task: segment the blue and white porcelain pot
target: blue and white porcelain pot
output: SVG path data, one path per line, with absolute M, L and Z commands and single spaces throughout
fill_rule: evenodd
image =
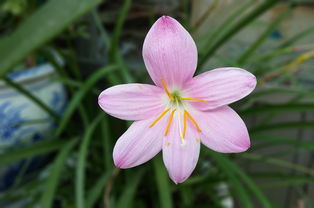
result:
M 14 89 L 8 86 L 4 82 L 0 82 L 0 154 L 10 151 L 17 150 L 31 145 L 37 141 L 45 139 L 49 137 L 54 129 L 55 124 L 52 118 L 43 110 L 28 98 Z M 52 78 L 57 74 L 51 64 L 44 64 L 37 67 L 10 74 L 9 78 L 13 81 L 21 85 L 31 93 L 42 101 L 58 114 L 62 114 L 66 104 L 66 93 L 63 85 Z M 2 191 L 9 187 L 14 181 L 21 168 L 25 165 L 25 161 L 19 161 L 19 162 L 2 167 L 0 167 L 0 191 Z M 32 169 L 32 166 L 36 167 L 36 160 L 39 158 L 34 158 L 26 164 L 28 165 L 27 170 Z

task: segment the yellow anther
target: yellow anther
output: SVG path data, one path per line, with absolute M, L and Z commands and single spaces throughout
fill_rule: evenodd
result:
M 193 117 L 185 110 L 185 114 L 189 117 L 192 122 L 193 122 L 197 129 L 197 131 L 201 132 L 201 130 L 199 126 Z
M 173 119 L 174 114 L 176 110 L 175 108 L 171 113 L 170 116 L 166 130 L 164 136 L 167 136 L 168 133 Z
M 167 109 L 160 114 L 153 122 L 149 127 L 151 128 L 152 127 L 166 114 L 166 113 L 171 109 L 169 108 Z
M 207 102 L 205 100 L 197 98 L 191 98 L 181 97 L 182 100 L 187 100 L 196 101 Z
M 172 97 L 166 85 L 166 83 L 164 79 L 162 78 L 161 77 L 161 81 L 164 89 L 170 99 L 172 99 Z

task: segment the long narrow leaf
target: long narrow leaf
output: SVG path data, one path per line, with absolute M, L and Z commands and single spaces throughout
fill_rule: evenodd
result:
M 227 168 L 228 170 L 226 171 L 234 172 L 239 178 L 241 180 L 247 185 L 249 189 L 256 197 L 260 202 L 263 208 L 272 208 L 271 203 L 268 199 L 263 193 L 260 189 L 244 171 L 239 167 L 231 161 L 226 157 L 218 153 L 217 153 L 210 151 L 210 155 L 216 160 L 218 165 L 220 164 L 224 164 L 225 167 L 229 167 Z
M 167 208 L 171 208 L 173 207 L 172 202 L 171 189 L 170 191 L 169 179 L 168 175 L 160 158 L 157 158 L 153 160 L 154 164 L 155 176 L 158 189 L 160 205 L 160 207 Z
M 291 112 L 313 112 L 314 110 L 314 104 L 312 103 L 305 103 L 291 104 L 287 103 L 289 104 L 282 104 L 270 105 L 256 106 L 249 108 L 243 110 L 239 112 L 240 114 L 244 116 L 260 114 L 268 113 L 272 113 Z
M 104 116 L 100 114 L 97 118 L 93 121 L 85 132 L 83 139 L 80 146 L 79 155 L 76 169 L 75 186 L 76 206 L 78 208 L 84 208 L 86 204 L 85 203 L 85 168 L 88 150 L 89 142 L 90 144 L 90 139 L 93 134 L 96 127 L 101 120 L 100 119 Z
M 56 121 L 58 120 L 58 117 L 56 113 L 41 100 L 32 94 L 22 86 L 21 85 L 16 83 L 8 78 L 4 77 L 5 78 L 1 78 L 6 82 L 6 84 L 10 86 L 16 90 L 29 99 L 36 104 L 43 110 L 46 112 Z
M 0 77 L 2 77 L 29 53 L 37 48 L 42 44 L 49 40 L 62 31 L 66 27 L 75 20 L 88 11 L 92 9 L 99 4 L 101 0 L 55 0 L 51 1 L 48 1 L 32 15 L 22 23 L 12 35 L 4 38 L 0 41 Z
M 208 58 L 222 45 L 234 35 L 238 32 L 244 27 L 251 22 L 270 8 L 276 4 L 279 0 L 266 0 L 248 14 L 242 18 L 236 23 L 231 26 L 227 31 L 222 34 L 221 35 L 213 45 L 207 49 L 200 59 L 199 64 L 199 68 L 202 68 L 203 65 Z
M 239 63 L 239 64 L 243 65 L 253 54 L 262 44 L 267 38 L 286 17 L 291 13 L 292 9 L 293 8 L 289 7 L 280 14 L 278 16 L 275 20 L 271 22 L 263 33 L 257 38 L 255 42 L 251 44 L 249 48 L 248 47 L 240 57 L 238 61 Z
M 55 191 L 56 191 L 61 174 L 62 170 L 63 170 L 65 161 L 68 155 L 77 142 L 77 140 L 76 139 L 69 142 L 63 147 L 58 155 L 55 160 L 46 182 L 43 194 L 42 195 L 40 202 L 42 208 L 48 208 L 52 207 L 53 200 Z
M 103 174 L 97 181 L 91 190 L 89 190 L 87 194 L 86 205 L 87 208 L 92 208 L 96 202 L 99 197 L 100 197 L 103 192 L 104 187 L 106 183 L 107 183 L 110 178 L 111 174 L 112 176 L 112 171 L 108 171 L 104 173 Z
M 22 148 L 23 149 L 8 152 L 6 153 L 2 153 L 0 156 L 0 166 L 10 163 L 18 161 L 22 159 L 30 158 L 38 155 L 48 153 L 56 150 L 62 147 L 66 143 L 64 140 L 56 139 L 48 139 L 48 140 L 35 143 L 31 146 Z
M 116 68 L 115 66 L 107 66 L 97 71 L 89 77 L 89 78 L 71 100 L 66 109 L 61 120 L 60 121 L 59 125 L 56 131 L 56 135 L 60 135 L 65 128 L 71 117 L 81 102 L 82 98 L 83 99 L 87 92 L 89 92 L 98 80 L 104 77 L 104 75 L 112 72 L 117 69 Z
M 135 194 L 139 184 L 142 176 L 144 172 L 143 168 L 142 170 L 138 170 L 129 178 L 128 182 L 124 187 L 123 192 L 120 198 L 116 207 L 118 208 L 133 207 L 132 205 L 134 200 Z

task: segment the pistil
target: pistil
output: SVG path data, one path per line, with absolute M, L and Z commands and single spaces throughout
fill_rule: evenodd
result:
M 179 112 L 178 119 L 179 124 L 179 128 L 180 136 L 182 140 L 182 144 L 184 145 L 185 143 L 185 139 L 187 127 L 187 118 L 189 118 L 195 126 L 198 132 L 202 132 L 197 122 L 196 121 L 186 109 L 184 103 L 182 102 L 183 100 L 190 101 L 197 101 L 206 102 L 205 100 L 198 98 L 193 98 L 181 97 L 179 91 L 173 91 L 171 94 L 167 87 L 165 80 L 161 78 L 162 85 L 167 95 L 170 100 L 169 103 L 169 107 L 162 112 L 152 123 L 149 127 L 150 128 L 152 127 L 162 118 L 171 110 L 170 116 L 167 125 L 164 135 L 165 136 L 167 136 L 169 132 L 173 119 L 175 113 L 178 108 Z M 183 112 L 183 131 L 182 131 L 181 127 L 180 116 Z M 182 109 L 182 107 L 184 111 L 179 110 Z

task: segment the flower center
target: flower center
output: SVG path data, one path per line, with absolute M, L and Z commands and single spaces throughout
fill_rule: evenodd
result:
M 187 110 L 186 106 L 185 101 L 197 101 L 206 102 L 205 100 L 197 98 L 193 98 L 181 97 L 180 92 L 176 90 L 170 93 L 168 89 L 164 80 L 165 79 L 161 79 L 162 84 L 165 91 L 169 99 L 169 103 L 167 108 L 155 119 L 149 127 L 153 127 L 157 122 L 169 112 L 170 112 L 170 114 L 167 126 L 164 135 L 166 137 L 170 129 L 175 112 L 179 113 L 178 118 L 179 127 L 180 135 L 182 142 L 183 146 L 185 144 L 185 140 L 184 139 L 186 134 L 187 124 L 187 119 L 189 119 L 194 125 L 197 130 L 197 131 L 201 132 L 201 130 L 197 122 L 196 121 Z M 183 118 L 183 130 L 181 127 L 181 118 Z

